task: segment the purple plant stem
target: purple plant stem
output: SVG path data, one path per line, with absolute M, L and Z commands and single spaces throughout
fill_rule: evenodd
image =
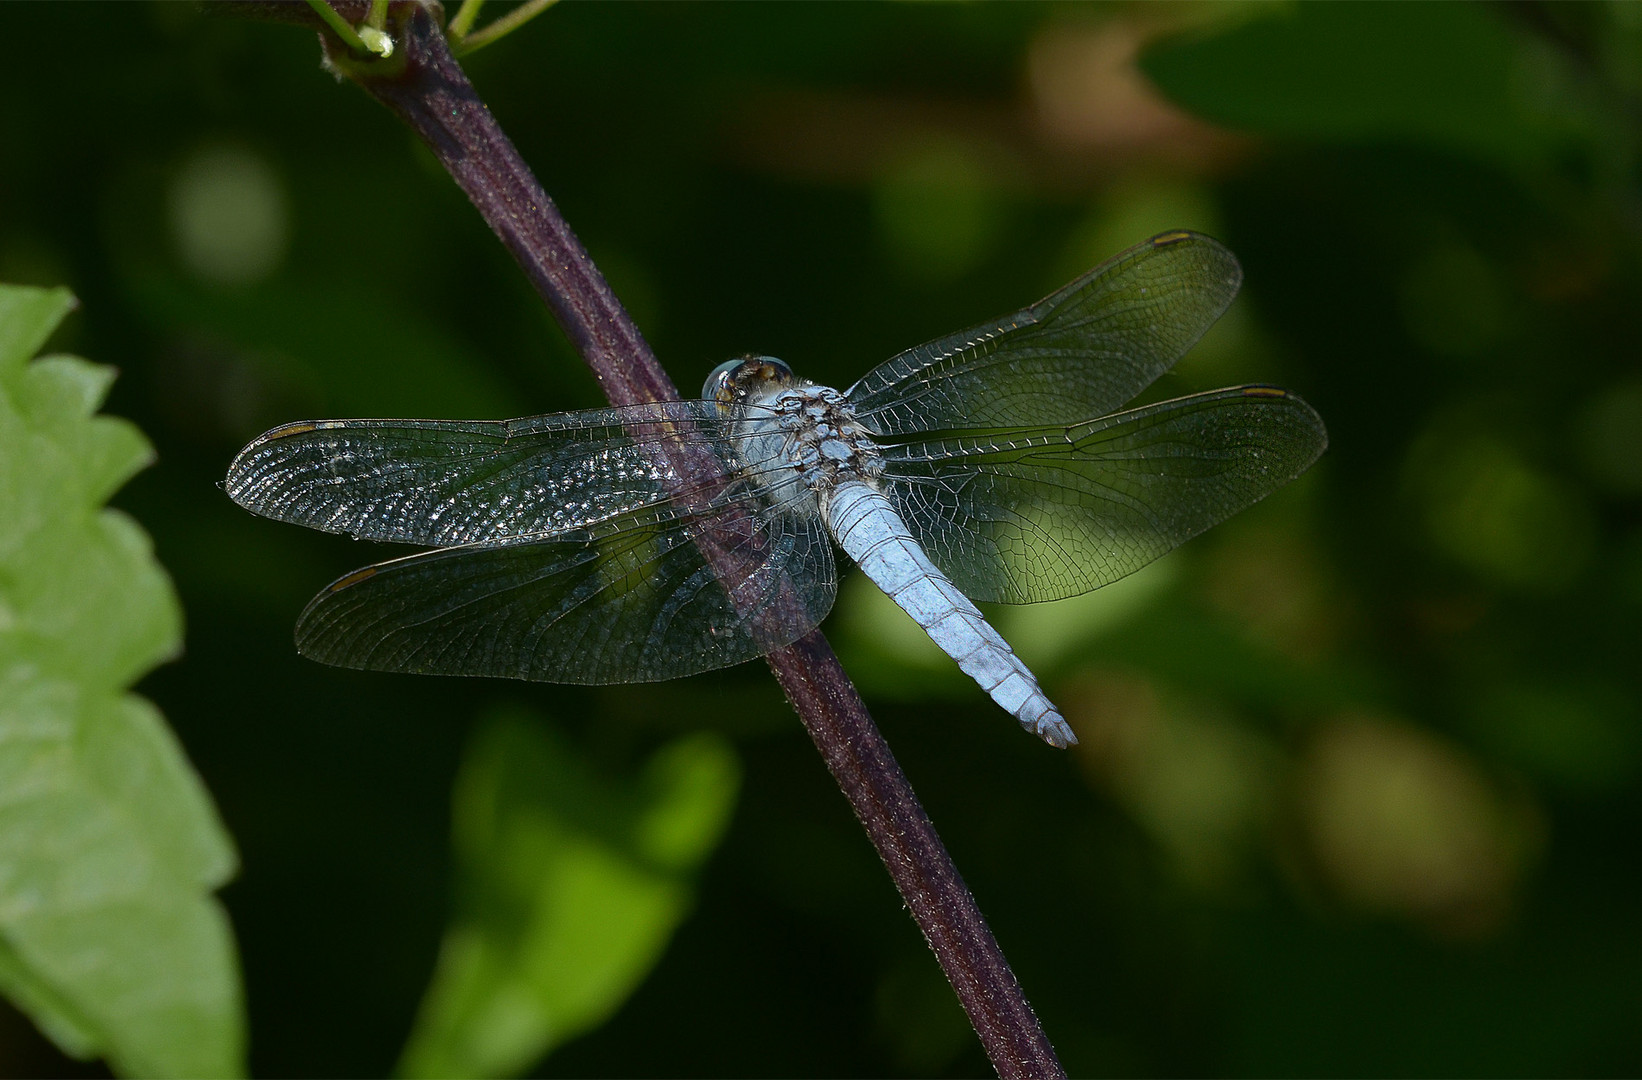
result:
M 396 3 L 390 25 L 401 53 L 391 62 L 362 64 L 323 28 L 321 40 L 331 61 L 420 135 L 516 258 L 610 398 L 616 405 L 677 398 L 678 392 L 581 244 L 467 80 L 428 7 Z M 906 778 L 824 637 L 817 630 L 766 659 L 865 829 L 956 992 L 998 1074 L 1003 1077 L 1061 1077 L 1065 1074 L 990 930 Z M 302 4 L 261 6 L 262 13 L 317 25 L 318 19 Z M 338 2 L 334 6 L 354 24 L 364 19 L 365 3 Z

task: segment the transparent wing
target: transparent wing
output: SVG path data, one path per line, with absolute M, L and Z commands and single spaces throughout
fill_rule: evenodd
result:
M 293 423 L 273 429 L 246 446 L 231 465 L 225 487 L 234 501 L 263 516 L 358 538 L 433 546 L 447 546 L 514 537 L 559 534 L 676 499 L 690 500 L 705 481 L 685 480 L 676 451 L 680 430 L 693 430 L 719 462 L 729 461 L 733 415 L 711 401 L 671 401 L 502 421 L 350 420 Z
M 552 539 L 525 539 L 441 549 L 365 568 L 338 580 L 311 601 L 296 624 L 297 646 L 304 655 L 332 665 L 383 671 L 492 676 L 561 683 L 602 684 L 665 680 L 740 663 L 794 641 L 815 627 L 831 608 L 837 586 L 830 543 L 814 511 L 800 504 L 737 502 L 728 513 L 689 514 L 664 507 L 621 516 L 592 529 L 575 530 Z M 701 543 L 718 552 L 716 561 L 733 569 L 728 590 L 702 554 Z
M 1006 427 L 1070 424 L 1122 408 L 1176 362 L 1226 309 L 1241 284 L 1241 269 L 1232 253 L 1211 238 L 1189 232 L 1164 233 L 1119 255 L 1035 305 L 991 323 L 950 335 L 900 354 L 875 368 L 847 392 L 859 418 L 876 435 L 908 434 L 980 426 Z
M 1248 386 L 1195 395 L 1066 427 L 973 432 L 886 447 L 885 490 L 934 562 L 973 600 L 1017 603 L 1040 602 L 1081 594 L 1128 574 L 1262 498 L 1306 470 L 1328 442 L 1320 417 L 1301 399 L 1273 387 Z

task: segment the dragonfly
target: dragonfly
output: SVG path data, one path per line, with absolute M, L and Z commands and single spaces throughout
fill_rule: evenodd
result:
M 897 354 L 842 391 L 807 381 L 775 357 L 748 356 L 724 362 L 707 377 L 702 397 L 494 421 L 360 419 L 305 421 L 278 426 L 249 443 L 230 465 L 225 491 L 256 514 L 333 533 L 431 548 L 347 573 L 315 596 L 296 622 L 296 648 L 311 659 L 349 668 L 596 685 L 667 680 L 734 665 L 794 643 L 825 619 L 837 593 L 839 547 L 1006 711 L 1052 747 L 1075 745 L 1073 729 L 975 603 L 1043 603 L 1084 593 L 1123 577 L 1300 476 L 1327 447 L 1324 422 L 1299 396 L 1274 386 L 1244 385 L 1123 409 L 1178 361 L 1230 305 L 1243 272 L 1229 249 L 1199 233 L 1174 230 L 1132 247 L 1029 308 Z

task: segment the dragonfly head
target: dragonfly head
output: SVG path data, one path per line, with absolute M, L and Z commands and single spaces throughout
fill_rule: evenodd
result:
M 750 355 L 725 362 L 714 369 L 704 384 L 702 397 L 723 404 L 739 403 L 759 399 L 794 382 L 796 376 L 788 364 L 774 357 Z

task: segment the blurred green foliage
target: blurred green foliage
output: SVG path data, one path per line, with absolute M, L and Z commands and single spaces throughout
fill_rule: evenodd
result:
M 113 491 L 152 460 L 151 448 L 130 422 L 95 414 L 113 380 L 114 370 L 69 355 L 34 356 L 75 303 L 67 290 L 0 286 L 0 792 L 0 988 L 64 1049 L 81 1058 L 103 1057 L 126 1075 L 240 1076 L 244 1069 L 242 994 L 228 919 L 212 892 L 234 874 L 236 856 L 205 791 L 153 704 L 127 691 L 130 683 L 177 653 L 182 635 L 177 599 L 140 526 L 103 503 Z
M 708 732 L 680 738 L 658 750 L 635 781 L 619 785 L 597 775 L 536 715 L 493 717 L 476 733 L 457 783 L 454 804 L 460 892 L 457 915 L 444 941 L 433 981 L 399 1070 L 401 1075 L 423 1077 L 514 1075 L 524 1071 L 551 1049 L 608 1019 L 647 974 L 690 905 L 690 875 L 717 845 L 735 802 L 737 766 L 733 750 Z
M 1136 578 L 1080 600 L 998 613 L 1085 741 L 1062 756 L 1027 739 L 950 666 L 926 663 L 871 591 L 847 582 L 830 629 L 1073 1074 L 1622 1074 L 1642 1069 L 1642 923 L 1638 923 L 1642 649 L 1642 201 L 1638 171 L 1642 19 L 1635 4 L 1498 5 L 561 5 L 467 64 L 480 90 L 683 387 L 740 351 L 772 353 L 837 386 L 899 349 L 1027 303 L 1160 228 L 1199 228 L 1223 239 L 1245 263 L 1245 296 L 1154 395 L 1256 380 L 1292 386 L 1328 420 L 1332 448 L 1306 478 Z M 766 672 L 758 664 L 667 685 L 593 689 L 405 678 L 321 669 L 292 654 L 293 616 L 322 583 L 385 552 L 248 517 L 215 487 L 235 449 L 273 422 L 323 415 L 511 416 L 600 404 L 596 388 L 505 254 L 428 155 L 362 94 L 323 75 L 311 33 L 173 5 L 12 5 L 0 143 L 0 280 L 70 286 L 85 304 L 54 345 L 122 362 L 108 407 L 150 433 L 160 459 L 116 498 L 150 530 L 188 611 L 186 654 L 140 686 L 173 721 L 237 839 L 246 869 L 225 894 L 244 957 L 256 1073 L 381 1074 L 397 1060 L 475 871 L 450 845 L 453 783 L 481 720 L 508 706 L 541 715 L 595 776 L 638 776 L 660 747 L 704 729 L 734 741 L 745 779 L 722 845 L 698 872 L 695 903 L 649 977 L 612 1017 L 536 1065 L 545 1074 L 981 1074 L 987 1068 L 885 875 Z M 0 1020 L 0 1072 L 72 1070 L 16 1017 Z

